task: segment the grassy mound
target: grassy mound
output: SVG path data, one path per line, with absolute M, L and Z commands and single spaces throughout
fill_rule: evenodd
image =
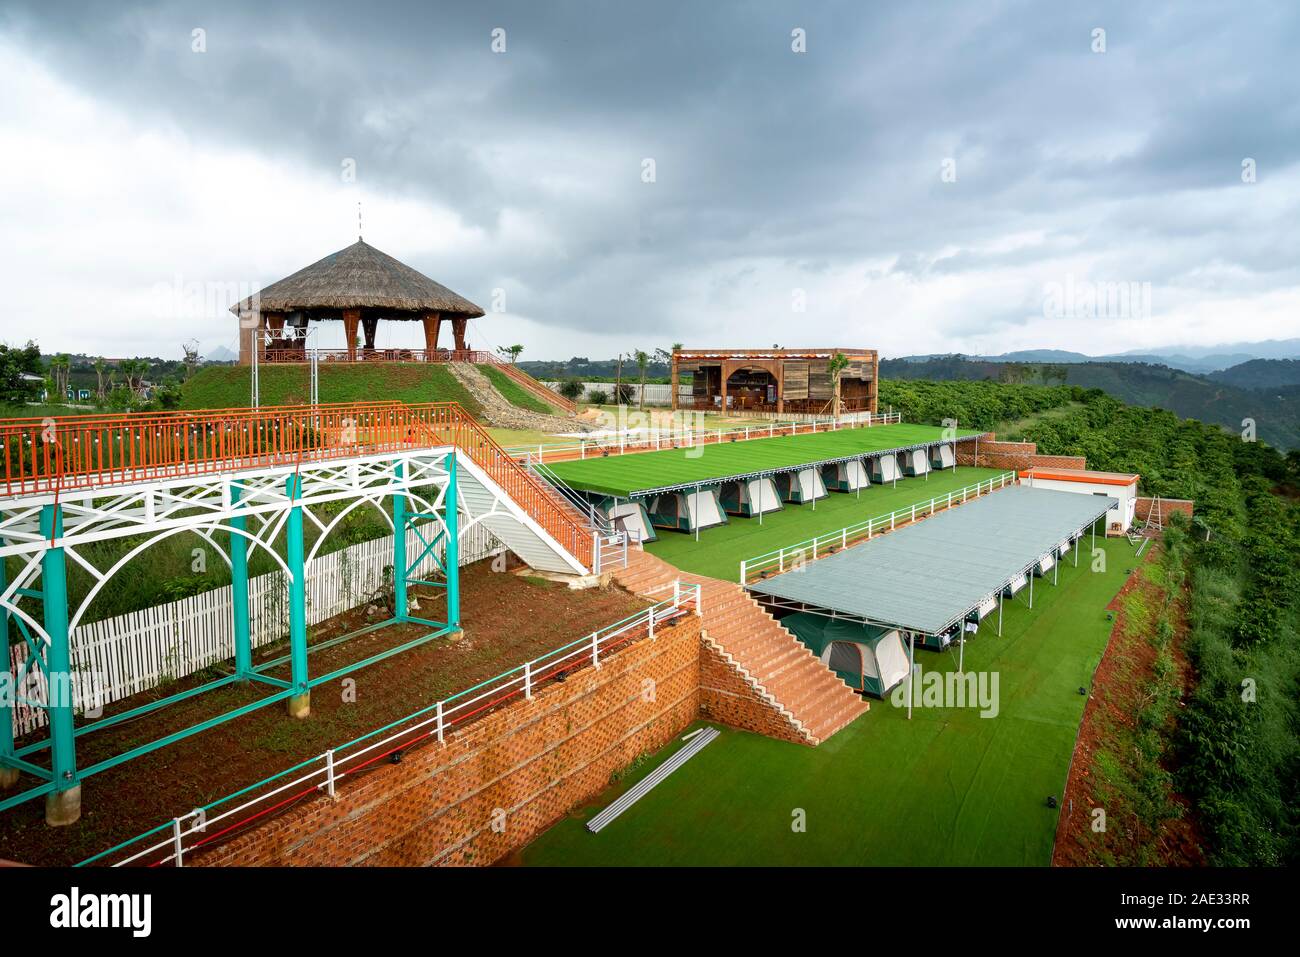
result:
M 407 403 L 455 401 L 472 414 L 480 414 L 481 407 L 444 365 L 420 363 L 322 364 L 320 368 L 320 401 L 324 403 L 389 400 Z M 202 369 L 183 385 L 182 407 L 187 409 L 248 407 L 250 400 L 250 368 L 245 366 L 222 366 Z M 305 365 L 262 366 L 259 371 L 261 405 L 306 404 L 309 400 L 309 370 Z
M 477 367 L 488 379 L 496 390 L 512 405 L 529 411 L 551 415 L 560 414 L 556 408 L 546 403 L 526 390 L 501 370 L 489 364 L 481 364 Z

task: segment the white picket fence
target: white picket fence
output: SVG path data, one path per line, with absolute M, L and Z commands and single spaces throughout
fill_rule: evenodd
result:
M 179 600 L 87 624 L 74 629 L 70 642 L 76 710 L 91 711 L 233 658 L 232 589 L 229 585 Z M 393 543 L 392 535 L 356 544 L 317 558 L 307 570 L 307 622 L 314 625 L 357 606 L 381 588 L 384 568 L 392 565 Z M 281 569 L 249 578 L 250 641 L 254 649 L 288 638 L 288 580 Z M 482 525 L 475 525 L 461 538 L 461 566 L 486 558 L 501 549 L 501 543 Z M 45 709 L 17 703 L 12 711 L 15 737 L 35 731 L 48 723 Z M 45 700 L 45 674 L 34 666 L 22 685 L 22 698 Z M 29 653 L 25 642 L 10 646 L 9 663 L 12 675 L 18 675 Z M 407 555 L 416 556 L 425 548 L 413 529 L 407 531 Z M 416 578 L 434 569 L 434 556 L 428 555 L 414 572 Z

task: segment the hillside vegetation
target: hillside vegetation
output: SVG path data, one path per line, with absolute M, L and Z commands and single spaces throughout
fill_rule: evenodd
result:
M 423 363 L 356 364 L 321 365 L 319 388 L 320 402 L 393 401 L 408 403 L 456 402 L 473 414 L 481 413 L 479 405 L 444 365 Z M 251 393 L 250 368 L 245 365 L 201 368 L 182 387 L 181 408 L 191 409 L 248 407 Z M 307 365 L 270 365 L 259 368 L 260 404 L 265 405 L 307 404 L 310 396 Z
M 991 383 L 1056 384 L 1101 390 L 1129 405 L 1167 409 L 1180 416 L 1217 424 L 1235 433 L 1242 432 L 1244 420 L 1254 421 L 1258 437 L 1282 449 L 1300 448 L 1300 392 L 1291 389 L 1279 392 L 1244 389 L 1229 383 L 1163 366 L 1129 362 L 1105 362 L 1036 364 L 980 361 L 954 355 L 933 358 L 923 361 L 886 360 L 881 363 L 882 379 L 907 380 L 983 380 Z
M 1086 455 L 1090 467 L 1141 473 L 1143 494 L 1195 499 L 1196 517 L 1191 528 L 1173 532 L 1170 551 L 1186 569 L 1177 583 L 1188 604 L 1188 650 L 1197 686 L 1173 711 L 1176 718 L 1170 730 L 1154 719 L 1144 727 L 1162 738 L 1149 744 L 1153 754 L 1167 755 L 1173 782 L 1194 808 L 1208 860 L 1221 865 L 1283 865 L 1300 859 L 1300 808 L 1291 797 L 1293 782 L 1300 778 L 1300 578 L 1295 556 L 1300 545 L 1300 451 L 1284 456 L 1263 442 L 1248 442 L 1213 425 L 1178 418 L 1172 412 L 1128 406 L 1099 390 L 974 382 L 885 381 L 881 385 L 881 401 L 901 410 L 905 420 L 938 424 L 946 417 L 956 417 L 964 426 L 993 427 L 1000 421 L 1031 420 L 1015 437 L 1035 441 L 1044 454 Z

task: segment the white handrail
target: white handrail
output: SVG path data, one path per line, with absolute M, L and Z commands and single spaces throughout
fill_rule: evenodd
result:
M 527 701 L 541 684 L 557 675 L 589 665 L 599 666 L 601 652 L 643 628 L 647 631 L 683 614 L 701 615 L 701 584 L 675 581 L 672 598 L 657 603 L 639 613 L 594 632 L 416 712 L 265 779 L 143 833 L 81 862 L 78 866 L 91 864 L 149 837 L 165 833 L 165 838 L 112 864 L 118 868 L 170 848 L 170 852 L 151 863 L 181 866 L 185 854 L 198 848 L 202 842 L 185 847 L 184 838 L 201 833 L 219 836 L 223 829 L 212 827 L 296 788 L 321 791 L 333 796 L 340 781 L 371 762 L 357 762 L 366 755 L 391 753 L 397 741 L 407 748 L 424 738 L 435 737 L 439 744 L 454 726 L 517 696 Z M 207 811 L 310 766 L 311 770 L 212 817 L 206 817 Z M 401 729 L 346 754 L 340 753 L 400 724 Z M 414 724 L 405 723 L 433 713 Z M 186 819 L 196 822 L 183 826 Z
M 927 502 L 915 503 L 852 525 L 788 546 L 773 550 L 740 562 L 739 582 L 743 585 L 774 572 L 783 573 L 799 566 L 808 560 L 815 560 L 824 554 L 824 549 L 834 545 L 842 549 L 860 538 L 870 539 L 875 533 L 884 529 L 892 530 L 904 519 L 909 523 L 918 519 L 918 509 L 923 517 L 964 502 L 971 496 L 977 497 L 1016 482 L 1016 472 L 1008 471 L 957 490 L 933 497 Z
M 901 423 L 901 414 L 897 412 L 882 413 L 849 413 L 839 418 L 814 419 L 808 422 L 791 422 L 761 426 L 738 426 L 726 429 L 706 428 L 623 430 L 568 443 L 544 443 L 508 447 L 505 451 L 513 457 L 524 459 L 526 464 L 545 463 L 547 456 L 565 458 L 576 452 L 582 459 L 588 455 L 623 454 L 628 451 L 660 450 L 681 445 L 689 447 L 698 444 L 717 444 L 729 439 L 737 441 L 817 432 L 819 423 L 824 432 L 828 426 L 834 430 L 844 427 L 867 427 Z

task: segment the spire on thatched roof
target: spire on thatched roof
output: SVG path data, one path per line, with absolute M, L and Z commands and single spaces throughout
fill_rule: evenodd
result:
M 408 266 L 359 239 L 356 243 L 330 255 L 262 289 L 258 306 L 262 312 L 292 312 L 319 309 L 333 310 L 367 308 L 414 313 L 439 312 L 446 316 L 475 318 L 485 315 L 480 307 Z M 251 297 L 230 308 L 236 313 L 253 308 Z

